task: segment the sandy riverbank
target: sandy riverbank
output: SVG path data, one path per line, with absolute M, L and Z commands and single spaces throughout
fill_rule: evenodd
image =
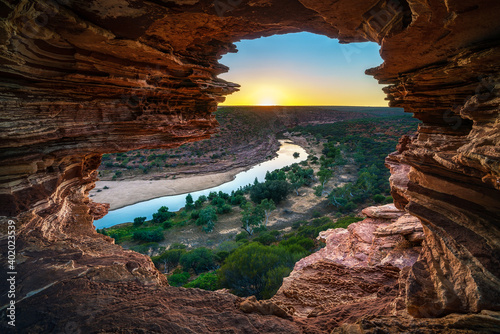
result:
M 155 180 L 107 181 L 100 181 L 96 182 L 96 186 L 90 193 L 91 198 L 94 202 L 110 204 L 110 211 L 140 202 L 160 197 L 171 195 L 185 194 L 218 186 L 234 179 L 235 175 L 249 168 L 238 168 L 222 173 L 216 173 L 192 176 L 177 177 L 176 179 Z M 109 189 L 103 189 L 106 185 Z

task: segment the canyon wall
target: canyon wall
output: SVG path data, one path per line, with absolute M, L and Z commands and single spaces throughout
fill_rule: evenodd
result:
M 500 310 L 500 122 L 499 115 L 500 3 L 495 0 L 287 0 L 217 1 L 193 0 L 153 1 L 133 0 L 0 0 L 0 199 L 2 263 L 6 263 L 8 219 L 15 221 L 17 232 L 17 285 L 18 329 L 25 332 L 81 330 L 85 332 L 123 328 L 153 332 L 207 332 L 215 329 L 244 332 L 297 332 L 301 329 L 293 322 L 270 315 L 244 314 L 234 306 L 236 297 L 167 287 L 164 279 L 145 256 L 123 250 L 95 232 L 92 225 L 96 205 L 89 206 L 88 192 L 94 185 L 101 154 L 143 148 L 173 147 L 215 134 L 217 125 L 212 113 L 225 96 L 237 90 L 239 86 L 216 77 L 229 69 L 217 62 L 224 53 L 236 51 L 233 41 L 307 30 L 347 42 L 374 41 L 380 44 L 384 64 L 366 72 L 384 84 L 390 106 L 403 107 L 423 122 L 415 138 L 406 138 L 387 162 L 391 169 L 408 171 L 408 180 L 393 177 L 395 205 L 421 220 L 425 237 L 420 256 L 407 275 L 405 304 L 410 315 L 421 318 L 441 317 L 451 313 L 475 313 Z M 4 318 L 8 301 L 2 280 L 1 310 Z M 361 50 L 347 44 L 343 52 L 347 58 Z M 226 304 L 229 314 L 217 309 Z

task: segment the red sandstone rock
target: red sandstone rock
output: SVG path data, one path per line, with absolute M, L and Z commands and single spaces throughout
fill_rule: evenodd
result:
M 271 300 L 297 318 L 318 317 L 313 321 L 299 320 L 308 326 L 319 326 L 322 331 L 331 330 L 331 326 L 353 321 L 365 314 L 380 315 L 395 314 L 405 309 L 405 304 L 401 299 L 403 286 L 400 282 L 400 269 L 405 280 L 409 269 L 417 259 L 420 250 L 419 243 L 412 244 L 404 237 L 422 230 L 419 220 L 395 209 L 393 205 L 384 206 L 366 208 L 363 213 L 373 215 L 360 222 L 351 224 L 347 229 L 340 228 L 328 230 L 320 233 L 319 239 L 326 243 L 325 247 L 298 262 L 289 277 L 285 278 L 282 287 Z M 318 325 L 324 320 L 324 325 Z M 373 218 L 374 216 L 387 218 Z M 406 241 L 403 247 L 402 241 Z
M 407 283 L 407 305 L 412 315 L 420 317 L 442 316 L 454 312 L 466 313 L 500 309 L 500 175 L 499 66 L 500 2 L 493 0 L 328 1 L 324 0 L 252 1 L 221 9 L 211 0 L 178 1 L 104 0 L 0 2 L 0 123 L 0 214 L 17 221 L 19 265 L 19 309 L 34 319 L 24 318 L 26 331 L 68 331 L 66 319 L 74 314 L 74 306 L 91 293 L 110 316 L 92 318 L 84 331 L 188 331 L 189 326 L 178 324 L 187 318 L 168 309 L 170 295 L 159 301 L 147 297 L 151 290 L 132 289 L 114 290 L 114 279 L 161 286 L 164 281 L 145 256 L 124 251 L 93 231 L 87 192 L 93 187 L 101 154 L 140 148 L 175 147 L 185 142 L 209 138 L 217 124 L 211 113 L 225 96 L 239 88 L 216 77 L 228 69 L 216 62 L 222 54 L 235 51 L 234 41 L 279 33 L 309 31 L 339 38 L 343 42 L 370 40 L 381 43 L 382 66 L 366 71 L 384 84 L 391 106 L 403 107 L 422 121 L 416 139 L 399 146 L 399 154 L 389 156 L 388 163 L 394 176 L 391 180 L 396 207 L 420 218 L 426 235 L 421 256 L 411 269 Z M 362 322 L 356 330 L 369 332 L 420 327 L 442 331 L 481 323 L 482 316 L 469 315 L 448 320 L 406 320 L 401 325 L 387 318 Z M 367 225 L 350 236 L 360 242 L 349 262 L 369 262 L 366 231 L 373 229 Z M 236 330 L 231 316 L 223 316 L 217 325 L 206 327 L 195 325 L 191 331 Z M 214 313 L 190 313 L 189 322 L 200 324 Z M 6 226 L 3 218 L 0 248 L 6 249 Z M 139 314 L 112 305 L 128 305 L 132 301 Z M 141 314 L 161 319 L 145 323 Z M 170 313 L 180 316 L 165 326 Z M 97 287 L 89 285 L 95 279 L 102 280 Z M 270 317 L 268 330 L 278 318 Z M 304 324 L 303 332 L 316 330 Z M 84 282 L 83 273 L 91 275 Z M 112 304 L 118 297 L 122 304 Z

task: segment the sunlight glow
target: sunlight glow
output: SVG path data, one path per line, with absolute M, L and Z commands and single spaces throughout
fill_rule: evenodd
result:
M 379 54 L 379 46 L 374 43 L 358 43 L 342 45 L 337 40 L 309 33 L 296 33 L 242 41 L 237 43 L 238 53 L 225 55 L 219 62 L 230 67 L 230 72 L 220 75 L 222 79 L 240 84 L 240 91 L 228 96 L 222 105 L 232 106 L 253 105 L 310 106 L 331 106 L 335 105 L 354 106 L 387 106 L 382 88 L 373 77 L 364 74 L 365 70 L 379 65 L 383 62 Z

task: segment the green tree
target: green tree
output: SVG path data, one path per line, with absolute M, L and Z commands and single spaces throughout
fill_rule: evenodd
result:
M 143 224 L 146 220 L 148 218 L 144 217 L 137 217 L 135 218 L 134 219 L 133 225 L 134 227 L 138 227 L 142 225 L 143 225 Z
M 186 272 L 181 272 L 183 273 L 175 273 L 172 275 L 168 277 L 168 283 L 172 286 L 176 287 L 184 285 L 188 280 L 190 276 L 190 274 Z
M 189 194 L 186 196 L 186 200 L 185 209 L 188 211 L 194 209 L 194 204 L 193 198 L 191 194 Z
M 179 262 L 185 270 L 193 269 L 196 274 L 207 271 L 215 269 L 216 265 L 216 258 L 212 251 L 212 250 L 202 247 L 200 247 L 186 253 L 181 256 Z
M 142 230 L 134 231 L 133 236 L 132 236 L 135 241 L 146 242 L 158 242 L 164 240 L 164 236 L 161 228 L 157 228 L 159 229 L 151 230 Z
M 325 168 L 321 168 L 319 172 L 317 174 L 322 187 L 333 177 L 333 172 L 331 169 Z
M 271 200 L 265 199 L 261 201 L 261 202 L 258 206 L 258 210 L 262 211 L 264 214 L 265 219 L 264 222 L 264 226 L 267 226 L 268 220 L 269 222 L 269 217 L 271 212 L 276 209 L 276 207 L 272 199 Z
M 288 196 L 290 189 L 290 185 L 287 181 L 283 180 L 269 180 L 263 183 L 257 183 L 251 188 L 250 195 L 251 200 L 255 203 L 260 203 L 264 199 L 271 199 L 277 204 L 284 200 Z
M 155 256 L 151 258 L 154 264 L 159 268 L 160 264 L 164 266 L 165 273 L 168 273 L 171 269 L 176 267 L 179 263 L 180 257 L 185 253 L 186 253 L 185 249 L 170 249 L 157 256 Z
M 171 218 L 175 217 L 176 214 L 172 212 L 171 211 L 170 213 L 168 207 L 164 206 L 163 206 L 158 209 L 157 213 L 154 213 L 153 216 L 152 222 L 156 224 L 160 224 Z
M 264 218 L 264 212 L 249 202 L 248 202 L 243 205 L 242 217 L 241 222 L 242 220 L 242 227 L 249 235 L 253 234 L 254 227 L 259 226 Z
M 198 276 L 195 280 L 184 285 L 184 287 L 189 288 L 197 288 L 212 291 L 218 290 L 220 285 L 219 283 L 219 279 L 216 273 L 212 272 L 206 272 L 208 273 L 203 273 Z
M 240 296 L 247 296 L 254 295 L 259 299 L 264 297 L 269 298 L 279 287 L 281 280 L 273 275 L 281 275 L 288 274 L 290 271 L 278 270 L 279 267 L 293 268 L 296 261 L 307 254 L 307 252 L 299 251 L 290 251 L 287 247 L 265 246 L 259 243 L 250 243 L 237 249 L 229 255 L 224 264 L 219 271 L 221 286 L 231 289 L 236 294 Z
M 330 169 L 321 167 L 317 174 L 321 185 L 315 188 L 315 195 L 319 196 L 319 197 L 323 195 L 325 193 L 324 188 L 325 184 L 333 177 L 333 171 Z
M 201 210 L 200 209 L 199 217 L 196 221 L 197 226 L 203 226 L 203 230 L 206 232 L 211 232 L 213 229 L 218 218 L 217 217 L 216 210 L 215 208 L 211 206 L 207 206 L 207 207 Z

